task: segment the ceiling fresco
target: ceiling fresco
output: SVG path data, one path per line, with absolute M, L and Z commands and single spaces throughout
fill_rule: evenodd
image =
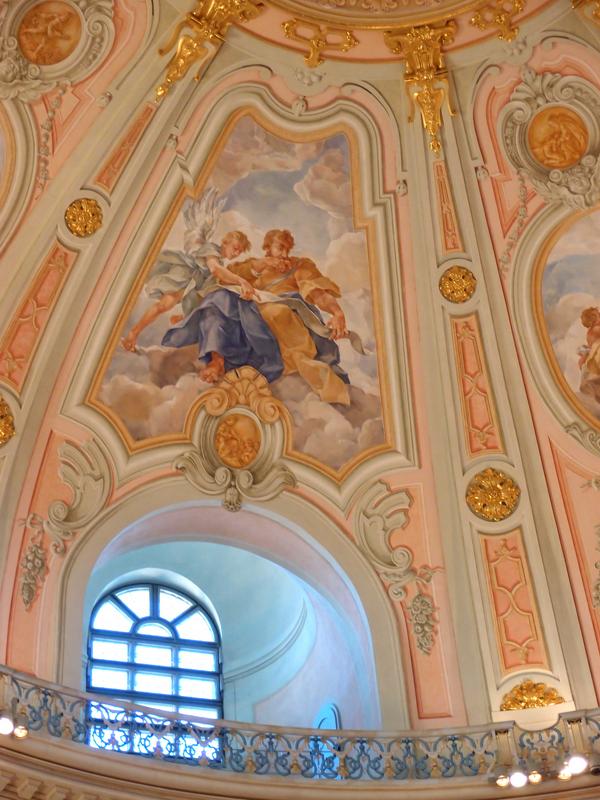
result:
M 324 586 L 335 600 L 338 575 L 362 606 L 372 642 L 383 728 L 420 730 L 504 723 L 519 713 L 502 708 L 506 697 L 526 679 L 542 684 L 561 701 L 558 709 L 541 708 L 538 720 L 550 724 L 558 712 L 600 706 L 600 503 L 600 27 L 593 3 L 550 0 L 200 0 L 28 0 L 0 8 L 0 423 L 0 578 L 0 662 L 56 683 L 79 672 L 79 660 L 65 666 L 64 629 L 82 624 L 78 600 L 94 564 L 129 530 L 165 543 L 202 537 L 251 550 Z
M 98 387 L 97 399 L 123 427 L 135 444 L 181 432 L 195 400 L 231 370 L 250 365 L 270 382 L 270 389 L 289 411 L 295 449 L 337 470 L 362 452 L 385 442 L 380 395 L 366 229 L 355 224 L 351 146 L 342 132 L 323 138 L 292 141 L 268 131 L 247 114 L 223 133 L 221 151 L 205 174 L 195 196 L 182 198 L 167 220 L 144 269 L 142 283 Z
M 594 425 L 600 426 L 600 211 L 595 211 L 583 217 L 579 216 L 562 228 L 562 232 L 557 236 L 542 264 L 541 293 L 543 320 L 551 348 L 550 355 L 560 380 L 567 393 Z

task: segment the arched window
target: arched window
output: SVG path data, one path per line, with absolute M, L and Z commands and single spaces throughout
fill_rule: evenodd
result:
M 219 633 L 213 619 L 206 609 L 189 596 L 165 586 L 154 584 L 137 584 L 119 588 L 104 595 L 92 610 L 88 641 L 87 689 L 92 692 L 176 713 L 183 717 L 192 714 L 216 719 L 222 717 L 222 683 Z

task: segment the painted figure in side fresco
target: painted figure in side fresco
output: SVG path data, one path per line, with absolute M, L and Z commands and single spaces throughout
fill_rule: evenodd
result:
M 600 269 L 600 211 L 595 210 L 568 223 L 554 244 L 543 267 L 541 287 L 544 319 L 556 364 L 575 402 L 596 421 L 600 422 Z
M 166 250 L 161 253 L 156 272 L 146 285 L 145 290 L 149 297 L 159 299 L 146 312 L 121 341 L 126 350 L 135 351 L 138 335 L 159 316 L 180 303 L 184 314 L 170 319 L 175 324 L 199 305 L 204 292 L 217 285 L 217 280 L 222 284 L 234 284 L 239 286 L 242 298 L 249 299 L 253 294 L 252 286 L 243 278 L 229 271 L 223 264 L 223 259 L 232 260 L 250 249 L 250 242 L 242 231 L 231 231 L 224 236 L 220 245 L 209 241 L 214 232 L 223 201 L 214 189 L 208 189 L 197 202 L 188 198 L 184 204 L 183 213 L 186 226 L 183 251 Z
M 205 380 L 216 383 L 230 369 L 249 364 L 271 381 L 283 375 L 298 373 L 323 401 L 349 405 L 348 377 L 340 365 L 340 353 L 335 340 L 349 335 L 344 314 L 337 300 L 341 294 L 339 287 L 320 272 L 312 260 L 288 255 L 295 244 L 293 236 L 289 230 L 271 230 L 265 235 L 263 246 L 265 257 L 261 259 L 254 258 L 231 264 L 228 270 L 255 289 L 252 300 L 225 288 L 213 287 L 191 314 L 163 337 L 162 346 L 183 347 L 196 342 L 199 347 L 199 357 L 204 366 L 199 375 Z M 331 316 L 326 325 L 318 309 L 328 312 Z M 363 346 L 353 337 L 354 346 L 361 352 Z
M 159 252 L 146 258 L 144 282 L 127 304 L 127 317 L 92 388 L 90 400 L 117 425 L 130 444 L 136 446 L 182 434 L 199 397 L 222 379 L 225 372 L 246 365 L 254 367 L 269 383 L 270 392 L 288 410 L 292 449 L 333 470 L 386 441 L 379 374 L 373 290 L 378 288 L 377 269 L 371 269 L 367 229 L 354 218 L 362 192 L 353 171 L 350 139 L 341 131 L 318 138 L 296 138 L 269 130 L 247 113 L 228 128 L 205 175 L 205 189 L 192 198 L 187 198 L 173 214 L 161 200 L 165 215 Z
M 581 323 L 587 329 L 586 344 L 578 349 L 579 365 L 582 370 L 580 389 L 582 393 L 592 396 L 600 404 L 600 307 L 590 307 L 583 310 L 581 314 Z

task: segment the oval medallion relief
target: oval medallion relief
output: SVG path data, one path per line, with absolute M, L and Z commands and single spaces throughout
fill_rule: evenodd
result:
M 589 142 L 589 134 L 586 126 L 579 114 L 569 108 L 562 106 L 551 106 L 542 109 L 533 118 L 528 128 L 527 135 L 529 147 L 534 158 L 543 166 L 549 169 L 565 169 L 577 163 L 587 151 Z
M 232 413 L 223 418 L 219 424 L 215 433 L 214 444 L 217 455 L 224 464 L 235 469 L 243 469 L 249 466 L 257 457 L 261 443 L 261 433 L 258 426 L 254 420 L 246 414 L 238 413 Z
M 18 28 L 17 35 L 19 46 L 25 58 L 32 63 L 45 66 L 57 64 L 70 56 L 77 46 L 81 38 L 82 30 L 80 15 L 71 5 L 61 0 L 46 0 L 31 7 L 24 16 Z

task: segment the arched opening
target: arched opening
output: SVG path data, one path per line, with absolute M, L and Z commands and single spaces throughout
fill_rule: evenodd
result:
M 391 687 L 385 684 L 385 675 L 390 674 L 377 660 L 390 656 L 389 650 L 375 654 L 374 639 L 380 634 L 372 612 L 378 606 L 384 626 L 393 620 L 386 600 L 362 559 L 357 574 L 362 577 L 366 604 L 340 564 L 322 546 L 294 525 L 250 510 L 233 515 L 214 504 L 194 502 L 157 510 L 115 532 L 115 521 L 77 544 L 62 585 L 64 620 L 62 640 L 57 643 L 56 679 L 63 684 L 84 687 L 86 638 L 92 609 L 102 595 L 126 583 L 157 582 L 190 594 L 219 620 L 223 652 L 223 713 L 225 718 L 269 724 L 310 727 L 323 704 L 335 702 L 347 728 L 382 728 L 382 712 Z M 339 555 L 344 556 L 350 543 L 338 540 Z M 382 676 L 384 685 L 378 685 L 377 676 Z M 404 718 L 394 724 L 404 726 Z

